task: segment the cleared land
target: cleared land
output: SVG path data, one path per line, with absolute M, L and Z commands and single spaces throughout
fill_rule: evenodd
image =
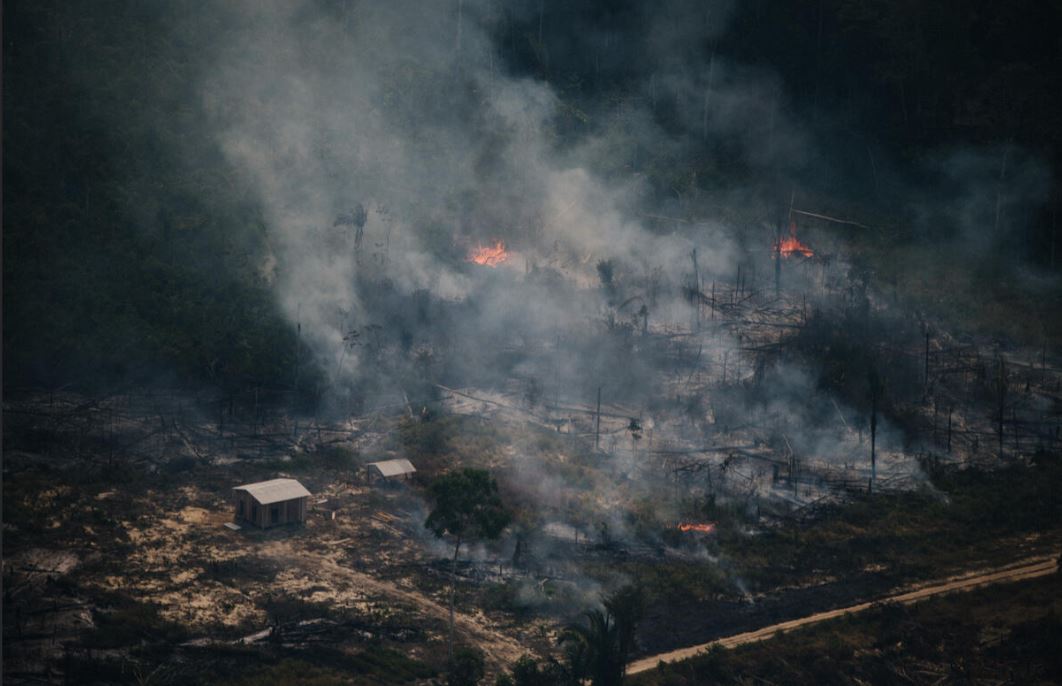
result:
M 809 626 L 847 615 L 863 612 L 879 605 L 888 603 L 911 604 L 942 594 L 969 591 L 989 585 L 1003 583 L 1011 583 L 1056 573 L 1059 569 L 1057 556 L 1026 559 L 1013 566 L 989 572 L 977 572 L 952 578 L 940 583 L 925 586 L 877 600 L 816 614 L 710 642 L 640 659 L 630 664 L 627 670 L 629 674 L 635 674 L 656 668 L 662 662 L 669 663 L 688 659 L 701 654 L 715 647 L 732 648 L 769 639 L 781 633 Z

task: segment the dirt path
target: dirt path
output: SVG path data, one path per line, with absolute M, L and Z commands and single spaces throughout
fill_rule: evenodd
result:
M 846 614 L 862 612 L 878 604 L 885 603 L 911 604 L 940 594 L 967 591 L 993 584 L 1018 581 L 1048 575 L 1058 571 L 1058 555 L 1046 557 L 1029 558 L 1004 568 L 987 572 L 981 571 L 966 574 L 917 588 L 873 602 L 866 602 L 843 608 L 817 613 L 803 618 L 787 621 L 756 630 L 640 659 L 628 665 L 627 674 L 635 674 L 653 669 L 661 662 L 674 662 L 688 659 L 715 646 L 731 648 L 772 638 L 776 634 L 837 618 Z
M 417 591 L 401 587 L 395 584 L 349 568 L 336 561 L 333 556 L 322 556 L 307 560 L 306 568 L 318 574 L 335 579 L 342 579 L 364 592 L 405 602 L 416 608 L 418 612 L 446 624 L 450 621 L 448 607 Z M 484 651 L 489 663 L 498 668 L 506 667 L 530 651 L 514 639 L 490 628 L 484 619 L 475 617 L 459 610 L 455 614 L 456 634 L 466 636 L 469 643 Z M 287 541 L 276 541 L 263 548 L 263 553 L 289 562 L 300 559 L 298 551 Z

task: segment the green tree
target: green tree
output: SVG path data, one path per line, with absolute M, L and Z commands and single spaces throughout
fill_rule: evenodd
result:
M 434 506 L 424 525 L 438 537 L 448 535 L 453 538 L 455 547 L 451 570 L 451 587 L 450 591 L 448 656 L 453 661 L 454 611 L 456 588 L 456 567 L 461 544 L 471 540 L 492 540 L 497 538 L 511 521 L 511 514 L 504 506 L 499 496 L 496 482 L 486 470 L 466 468 L 439 478 L 431 485 L 429 493 Z
M 644 614 L 645 599 L 642 590 L 628 585 L 603 599 L 604 610 L 596 609 L 586 612 L 587 624 L 574 625 L 568 628 L 562 637 L 571 671 L 576 680 L 589 679 L 593 686 L 618 686 L 622 683 L 628 658 L 635 645 L 635 631 Z
M 570 671 L 552 658 L 540 665 L 529 655 L 524 655 L 511 667 L 511 676 L 504 674 L 511 686 L 561 686 L 578 684 L 578 680 L 573 678 Z M 504 686 L 504 680 L 499 678 L 500 683 L 495 686 Z
M 447 673 L 447 686 L 476 686 L 482 679 L 486 670 L 482 652 L 476 649 L 466 647 L 457 651 L 451 658 Z
M 623 666 L 618 657 L 618 645 L 616 625 L 610 614 L 606 611 L 595 609 L 586 613 L 587 624 L 571 625 L 565 632 L 561 639 L 566 648 L 566 656 L 573 673 L 578 680 L 589 679 L 594 686 L 617 686 L 622 683 Z

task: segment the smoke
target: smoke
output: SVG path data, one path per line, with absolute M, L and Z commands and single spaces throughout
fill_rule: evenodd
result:
M 934 182 L 926 192 L 915 195 L 915 224 L 924 232 L 939 239 L 949 239 L 969 257 L 982 257 L 1000 250 L 1011 256 L 1027 258 L 1027 246 L 1020 244 L 1019 238 L 1034 219 L 1036 210 L 1048 201 L 1051 185 L 1051 172 L 1045 161 L 1031 151 L 1011 145 L 992 148 L 966 148 L 944 151 L 933 156 L 924 164 Z
M 588 402 L 602 385 L 637 418 L 650 419 L 650 404 L 690 402 L 700 437 L 684 426 L 682 439 L 693 443 L 735 426 L 722 418 L 736 410 L 716 404 L 714 419 L 689 396 L 687 372 L 676 372 L 673 351 L 641 341 L 639 333 L 690 330 L 690 298 L 711 280 L 733 282 L 738 264 L 753 272 L 753 286 L 764 291 L 779 203 L 759 200 L 830 160 L 811 130 L 796 119 L 779 78 L 767 69 L 738 63 L 714 47 L 726 31 L 732 4 L 672 2 L 635 9 L 615 27 L 590 25 L 539 4 L 506 6 L 484 1 L 364 3 L 247 1 L 216 8 L 213 65 L 201 83 L 201 98 L 221 149 L 261 204 L 270 252 L 264 264 L 279 303 L 330 381 L 329 396 L 338 408 L 371 390 L 410 397 L 434 383 L 501 388 L 526 379 L 529 394 Z M 1003 240 L 1018 210 L 1042 198 L 1050 174 L 1032 156 L 1010 150 L 945 155 L 934 173 L 948 192 L 916 204 L 917 223 L 928 230 L 945 218 L 974 250 L 983 253 Z M 770 375 L 771 396 L 750 392 L 736 398 L 747 415 L 788 444 L 787 450 L 831 467 L 867 462 L 863 432 L 845 421 L 859 414 L 820 391 L 811 375 L 783 365 Z M 610 481 L 593 484 L 604 523 L 620 537 L 637 535 L 611 503 L 653 495 L 660 483 L 630 483 L 626 477 L 641 468 L 636 439 L 614 426 L 603 442 L 616 457 Z M 523 459 L 513 473 L 529 498 L 557 509 L 556 495 L 569 487 L 546 466 Z M 573 61 L 581 49 L 593 60 L 595 78 L 603 82 L 623 72 L 625 83 L 593 99 L 549 69 Z M 545 74 L 518 73 L 511 60 L 514 24 L 540 27 L 525 38 Z M 468 264 L 470 249 L 503 241 L 510 258 L 496 269 Z M 720 360 L 741 344 L 723 331 L 696 351 L 698 360 Z M 541 34 L 566 21 L 573 55 L 550 55 Z M 901 452 L 902 432 L 883 421 L 878 438 L 882 455 Z M 772 486 L 751 466 L 739 475 L 765 496 Z M 740 384 L 757 377 L 746 364 L 745 375 L 730 371 Z M 813 277 L 789 276 L 813 288 Z
M 647 195 L 637 178 L 605 182 L 591 170 L 594 156 L 613 146 L 592 135 L 572 150 L 557 150 L 550 135 L 560 114 L 558 98 L 546 82 L 504 74 L 489 34 L 499 19 L 488 4 L 398 3 L 329 12 L 327 5 L 306 2 L 232 4 L 224 19 L 226 41 L 203 88 L 203 103 L 216 120 L 218 141 L 231 161 L 256 189 L 268 224 L 277 295 L 282 308 L 312 345 L 323 368 L 334 369 L 337 387 L 351 382 L 363 371 L 363 354 L 349 345 L 351 331 L 380 318 L 365 294 L 384 283 L 406 297 L 420 290 L 446 301 L 464 301 L 480 287 L 462 259 L 471 245 L 501 239 L 525 264 L 509 264 L 511 275 L 522 266 L 551 266 L 582 287 L 595 283 L 595 263 L 611 259 L 630 269 L 678 263 L 691 248 L 688 240 L 649 233 L 636 216 Z M 459 323 L 485 335 L 515 307 L 524 316 L 523 327 L 536 333 L 596 314 L 594 305 L 573 312 L 572 301 L 541 293 L 532 306 L 510 291 L 514 281 L 497 279 L 490 295 L 478 294 L 481 309 L 474 321 Z M 724 243 L 706 256 L 706 269 L 724 269 L 729 257 Z M 338 219 L 358 203 L 366 210 L 363 227 Z

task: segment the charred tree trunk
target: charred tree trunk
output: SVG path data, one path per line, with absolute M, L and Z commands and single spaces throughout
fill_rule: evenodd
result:
M 701 313 L 700 315 L 701 305 L 701 288 L 699 274 L 699 267 L 696 247 L 691 252 L 691 257 L 694 273 L 694 292 L 691 301 L 694 307 L 694 332 L 700 333 Z
M 595 422 L 595 450 L 599 449 L 600 426 L 601 412 L 601 394 L 602 388 L 600 385 L 597 390 L 597 406 Z
M 998 411 L 997 416 L 998 422 L 997 426 L 998 442 L 998 456 L 1001 461 L 1004 457 L 1004 431 L 1005 409 L 1007 386 L 1005 363 L 1001 354 L 999 360 L 998 385 Z
M 870 448 L 871 474 L 868 486 L 868 493 L 873 493 L 876 479 L 876 443 L 877 413 L 879 397 L 881 390 L 880 380 L 875 370 L 871 369 L 869 376 L 870 396 L 871 403 L 870 420 Z
M 876 429 L 877 425 L 876 412 L 876 395 L 872 399 L 872 405 L 870 422 L 871 444 L 871 470 L 870 485 L 868 490 L 872 495 L 876 478 Z
M 952 440 L 952 416 L 953 408 L 949 407 L 947 425 L 947 450 L 950 455 L 951 450 Z
M 929 383 L 929 364 L 930 342 L 930 334 L 927 327 L 925 334 L 924 372 L 924 382 L 926 390 L 928 391 Z
M 774 248 L 774 282 L 775 298 L 779 297 L 780 293 L 781 252 L 781 247 L 782 235 L 780 225 L 776 225 L 776 238 Z
M 451 567 L 451 583 L 449 607 L 448 655 L 449 662 L 453 661 L 454 630 L 455 620 L 456 571 L 456 568 L 461 541 L 460 537 L 458 537 L 455 546 L 455 551 Z

